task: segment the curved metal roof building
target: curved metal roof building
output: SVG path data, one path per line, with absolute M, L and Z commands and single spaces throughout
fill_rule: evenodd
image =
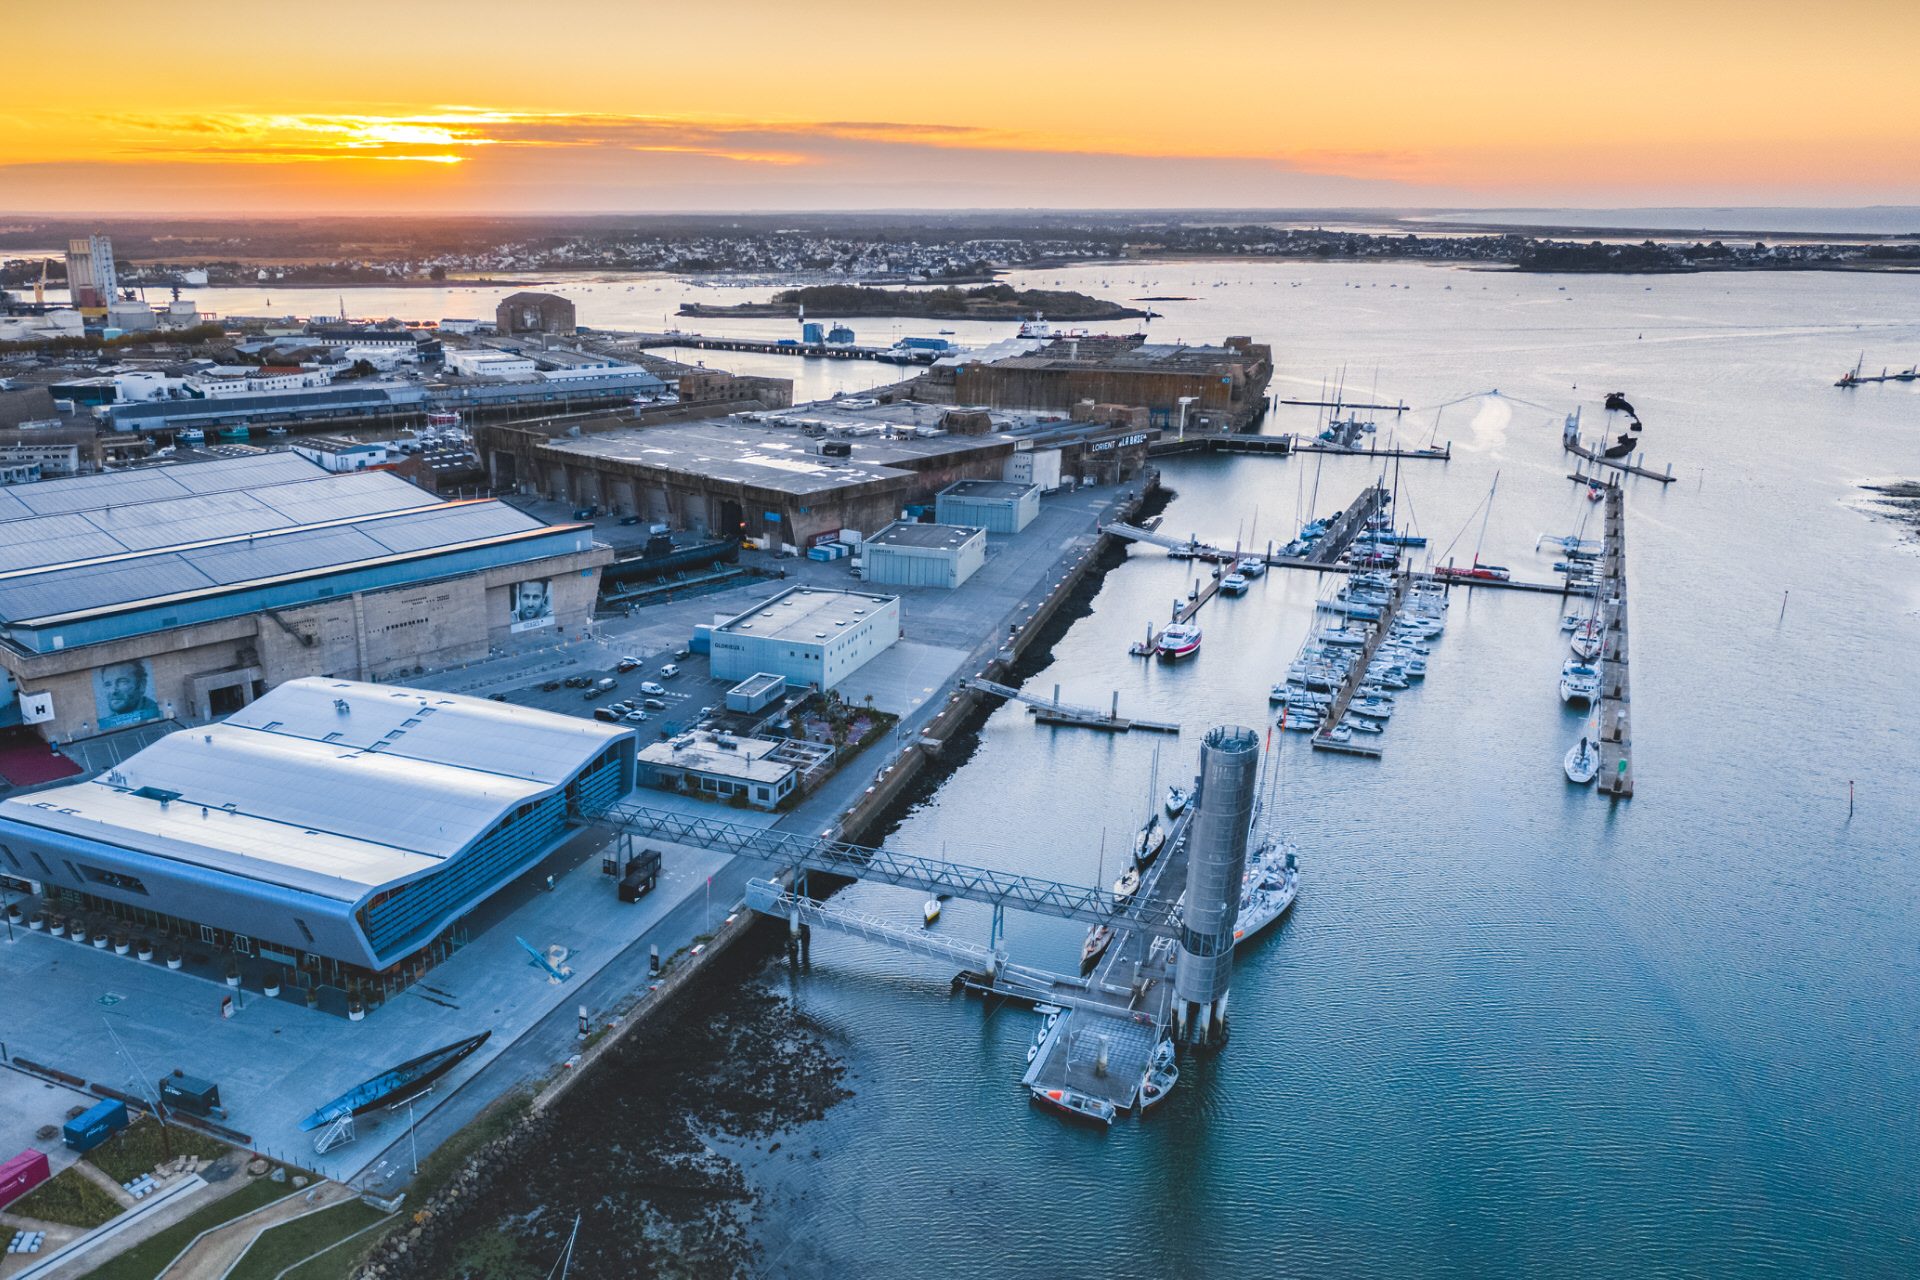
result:
M 420 949 L 567 838 L 571 824 L 599 814 L 634 785 L 636 742 L 631 729 L 466 696 L 315 677 L 289 681 L 219 724 L 170 733 L 101 777 L 0 802 L 0 860 L 11 873 L 378 973 Z

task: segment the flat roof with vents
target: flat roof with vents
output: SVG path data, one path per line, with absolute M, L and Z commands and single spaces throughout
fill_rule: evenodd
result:
M 822 645 L 897 598 L 886 595 L 802 586 L 792 587 L 714 627 L 714 631 Z
M 984 536 L 984 530 L 971 526 L 906 522 L 894 522 L 865 539 L 866 546 L 892 546 L 939 550 L 956 550 L 976 538 Z

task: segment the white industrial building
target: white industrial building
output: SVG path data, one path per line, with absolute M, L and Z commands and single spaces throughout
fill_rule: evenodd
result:
M 936 521 L 941 524 L 974 526 L 995 534 L 1014 534 L 1023 530 L 1038 516 L 1040 491 L 1035 485 L 1004 481 L 962 480 L 947 487 L 936 495 Z
M 537 371 L 533 358 L 488 348 L 449 349 L 445 354 L 445 363 L 448 371 L 471 377 L 516 378 L 532 378 Z
M 695 794 L 723 801 L 739 800 L 755 808 L 772 811 L 797 787 L 801 772 L 779 741 L 695 730 L 670 740 L 654 743 L 641 749 L 638 757 L 639 783 L 656 789 Z
M 899 521 L 888 525 L 866 539 L 861 546 L 860 576 L 865 582 L 883 585 L 958 588 L 984 565 L 986 536 L 984 528 Z
M 783 675 L 791 685 L 825 690 L 832 687 L 892 645 L 901 635 L 898 597 L 796 585 L 712 628 L 710 642 L 711 673 L 717 679 L 739 681 L 761 672 Z
M 1007 459 L 1002 473 L 1005 481 L 1038 488 L 1042 493 L 1054 491 L 1062 487 L 1063 466 L 1062 450 L 1058 448 L 1029 448 L 1020 450 Z

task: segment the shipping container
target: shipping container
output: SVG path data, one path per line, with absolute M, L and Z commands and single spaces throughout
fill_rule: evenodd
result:
M 116 1132 L 128 1125 L 129 1119 L 126 1104 L 116 1099 L 107 1099 L 97 1104 L 73 1120 L 67 1122 L 63 1129 L 63 1140 L 69 1148 L 82 1152 L 98 1147 Z
M 168 1107 L 194 1115 L 224 1115 L 217 1084 L 177 1072 L 160 1080 L 159 1090 L 162 1101 Z
M 49 1178 L 50 1172 L 47 1156 L 39 1150 L 26 1150 L 0 1164 L 0 1209 L 4 1207 Z

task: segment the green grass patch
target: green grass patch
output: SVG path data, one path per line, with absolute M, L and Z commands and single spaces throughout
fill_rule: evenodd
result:
M 249 1180 L 246 1186 L 204 1207 L 180 1222 L 104 1263 L 89 1274 L 89 1280 L 152 1280 L 201 1232 L 232 1220 L 272 1202 L 292 1192 L 291 1180 L 277 1184 L 265 1176 Z
M 228 1275 L 228 1280 L 273 1280 L 280 1272 L 378 1222 L 387 1215 L 356 1199 L 344 1202 L 271 1228 L 259 1236 Z
M 286 1274 L 285 1280 L 352 1280 L 361 1263 L 379 1240 L 385 1236 L 387 1230 L 376 1228 L 360 1235 L 347 1237 L 326 1252 L 310 1259 Z M 404 1213 L 396 1216 L 395 1225 L 407 1219 Z
M 168 1157 L 186 1155 L 215 1159 L 227 1153 L 228 1147 L 207 1136 L 177 1127 L 163 1131 L 159 1122 L 150 1116 L 144 1116 L 83 1157 L 121 1185 L 151 1171 Z
M 124 1208 L 113 1196 L 75 1168 L 68 1168 L 9 1206 L 9 1211 L 41 1221 L 88 1229 L 102 1225 L 120 1214 Z
M 419 1174 L 408 1189 L 408 1205 L 416 1207 L 421 1206 L 446 1184 L 472 1154 L 488 1142 L 504 1135 L 530 1111 L 532 1094 L 524 1089 L 501 1097 L 479 1116 L 421 1162 Z

